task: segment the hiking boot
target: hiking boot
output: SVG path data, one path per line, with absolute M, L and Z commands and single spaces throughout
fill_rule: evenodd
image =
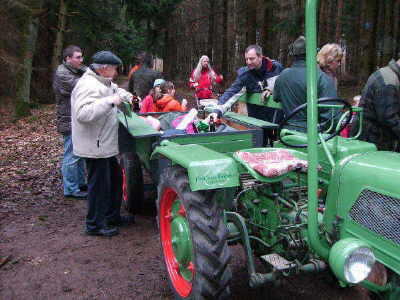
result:
M 104 227 L 99 229 L 91 230 L 87 230 L 87 228 L 85 232 L 87 235 L 94 236 L 100 236 L 109 237 L 117 235 L 119 232 L 117 228 L 113 227 L 106 226 Z
M 131 225 L 135 223 L 135 218 L 132 214 L 132 216 L 121 216 L 119 221 L 109 221 L 107 224 L 110 226 L 115 226 L 122 227 Z

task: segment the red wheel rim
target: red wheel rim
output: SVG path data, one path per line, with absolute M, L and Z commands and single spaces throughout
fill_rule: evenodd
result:
M 122 168 L 122 185 L 123 201 L 126 203 L 128 203 L 127 186 L 126 173 L 124 168 Z
M 166 188 L 163 193 L 161 198 L 160 211 L 160 230 L 161 240 L 164 256 L 164 257 L 169 275 L 174 288 L 179 295 L 179 296 L 184 298 L 190 295 L 192 288 L 192 283 L 184 278 L 180 273 L 177 267 L 178 263 L 177 259 L 174 252 L 172 245 L 171 222 L 171 208 L 173 204 L 177 197 L 177 193 L 170 188 Z M 193 274 L 195 272 L 193 264 L 191 264 L 190 267 Z

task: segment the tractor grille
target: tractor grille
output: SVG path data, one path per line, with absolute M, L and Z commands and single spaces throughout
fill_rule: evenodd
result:
M 382 236 L 400 246 L 400 199 L 395 198 L 365 189 L 361 194 L 353 206 L 350 212 L 350 216 L 354 221 L 381 236 Z

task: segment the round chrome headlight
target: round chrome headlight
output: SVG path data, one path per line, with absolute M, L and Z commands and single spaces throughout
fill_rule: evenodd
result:
M 329 263 L 332 270 L 339 279 L 347 283 L 356 284 L 366 279 L 372 270 L 375 263 L 375 257 L 372 250 L 366 242 L 353 238 L 345 238 L 335 243 L 330 251 L 329 258 Z
M 346 279 L 349 283 L 358 283 L 362 281 L 367 278 L 373 267 L 375 262 L 375 257 L 371 249 L 364 247 L 355 250 L 346 258 L 344 266 L 344 275 Z

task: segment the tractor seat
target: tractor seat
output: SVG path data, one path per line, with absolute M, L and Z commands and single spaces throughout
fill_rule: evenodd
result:
M 251 175 L 262 182 L 274 182 L 282 180 L 291 171 L 298 170 L 306 172 L 308 167 L 308 163 L 306 154 L 292 149 L 272 148 L 254 148 L 252 149 L 244 149 L 234 153 L 233 157 L 246 168 Z

